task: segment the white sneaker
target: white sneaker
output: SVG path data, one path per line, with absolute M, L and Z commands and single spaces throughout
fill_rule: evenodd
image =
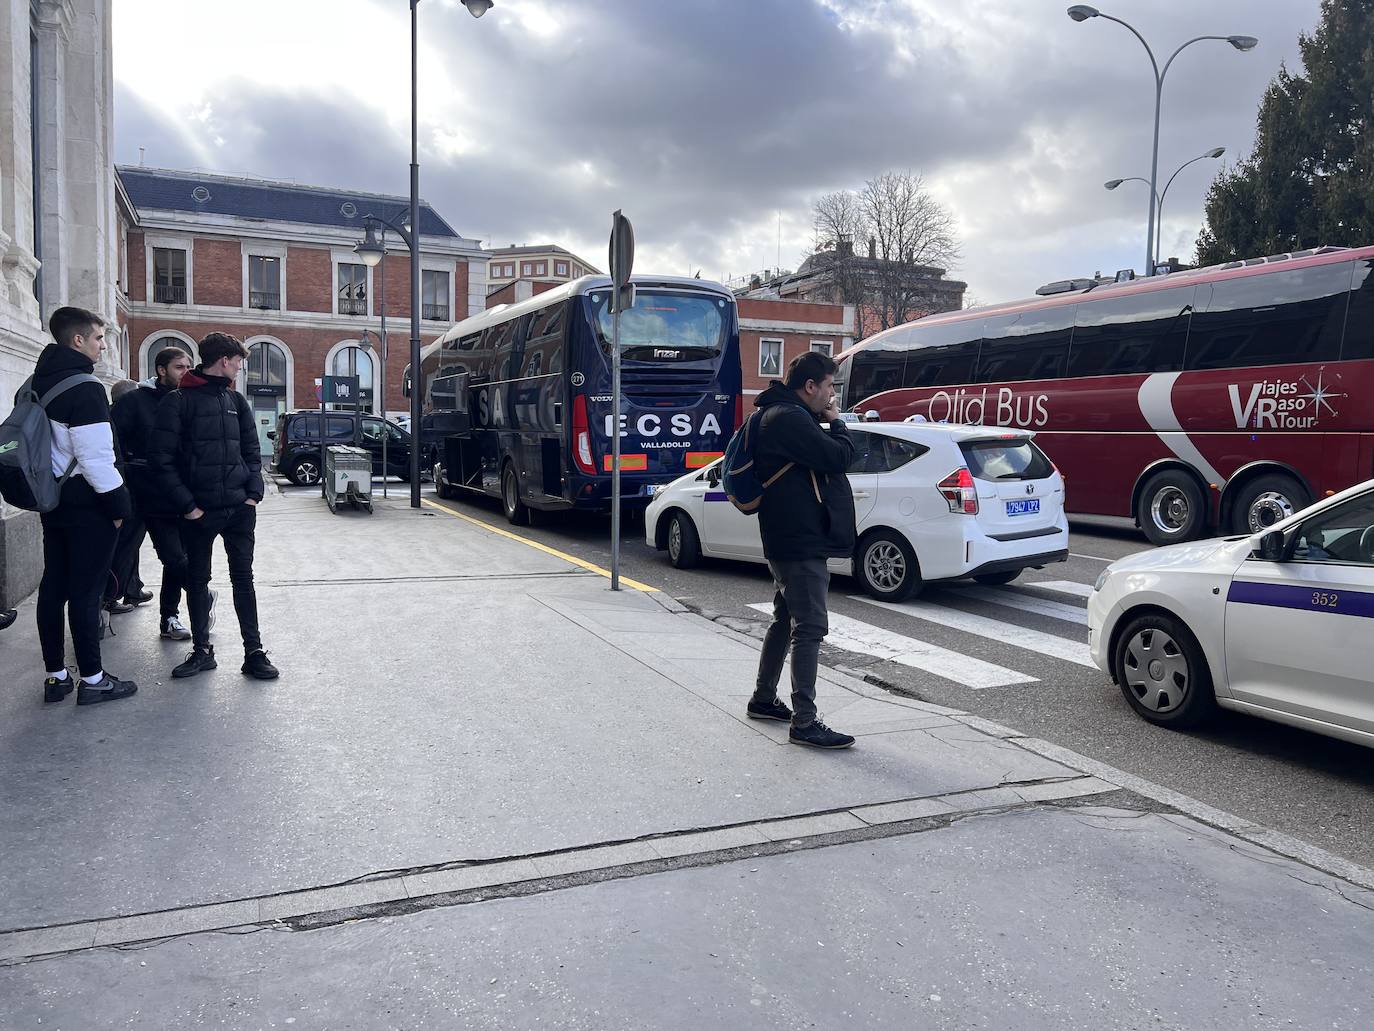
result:
M 180 641 L 190 640 L 192 636 L 191 632 L 181 621 L 178 615 L 174 615 L 162 621 L 160 635 L 161 639 Z

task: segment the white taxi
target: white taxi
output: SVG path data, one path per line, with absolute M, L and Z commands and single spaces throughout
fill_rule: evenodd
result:
M 1241 711 L 1361 744 L 1374 745 L 1374 633 L 1374 525 L 1374 484 L 1372 480 L 1324 500 L 1255 535 L 1174 545 L 1134 555 L 1111 564 L 1099 577 L 1087 608 L 1093 661 L 1116 682 L 1134 711 L 1153 723 L 1176 728 L 1195 726 L 1219 707 Z
M 854 559 L 831 560 L 831 572 L 854 575 L 866 592 L 878 599 L 897 601 L 914 596 L 928 581 L 970 577 L 987 584 L 1007 584 L 1024 570 L 1067 559 L 1068 534 L 1062 478 L 1028 431 L 964 425 L 865 422 L 846 426 L 856 450 L 847 474 L 855 504 L 857 543 Z M 738 512 L 721 486 L 721 459 L 699 472 L 690 473 L 663 487 L 645 511 L 646 541 L 683 569 L 694 565 L 704 556 L 764 563 L 758 517 Z

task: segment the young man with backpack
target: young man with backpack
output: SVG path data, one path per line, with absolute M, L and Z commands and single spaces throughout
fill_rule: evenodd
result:
M 137 575 L 137 554 L 145 532 L 151 538 L 162 567 L 159 633 L 163 640 L 186 641 L 192 636 L 179 617 L 179 606 L 187 575 L 187 557 L 182 538 L 181 513 L 174 510 L 165 492 L 152 474 L 149 455 L 159 403 L 176 388 L 193 363 L 181 348 L 167 347 L 154 356 L 155 377 L 142 381 L 114 402 L 111 412 L 135 507 L 135 517 L 122 529 L 112 571 L 116 579 L 133 583 Z M 141 595 L 131 596 L 126 591 L 124 602 L 137 604 Z M 130 525 L 136 521 L 139 526 L 130 534 Z
M 44 569 L 37 598 L 37 623 L 47 676 L 44 685 L 44 702 L 61 702 L 76 685 L 78 706 L 126 698 L 137 691 L 137 684 L 110 675 L 103 667 L 100 646 L 100 605 L 120 526 L 131 515 L 130 498 L 117 468 L 109 404 L 104 387 L 92 372 L 104 348 L 105 324 L 99 316 L 80 308 L 62 307 L 53 313 L 49 325 L 54 341 L 40 353 L 30 387 L 46 414 L 50 433 L 50 473 L 60 487 L 55 506 L 44 510 L 45 500 L 37 497 L 32 507 L 42 511 Z M 79 684 L 65 667 L 64 609 L 69 623 L 78 665 Z M 6 474 L 6 496 L 9 501 L 13 481 Z
M 855 510 L 846 472 L 855 450 L 840 417 L 834 391 L 835 361 L 819 352 L 806 352 L 790 362 L 785 383 L 776 380 L 754 401 L 759 412 L 751 416 L 754 460 L 762 492 L 757 509 L 764 554 L 776 585 L 773 618 L 763 644 L 754 694 L 746 707 L 749 718 L 790 721 L 789 741 L 811 747 L 835 749 L 853 746 L 854 737 L 833 731 L 823 723 L 816 712 L 816 681 L 820 644 L 828 631 L 827 593 L 829 583 L 828 558 L 852 558 L 855 545 Z M 777 697 L 777 685 L 791 643 L 792 710 Z
M 209 588 L 214 541 L 222 537 L 228 559 L 233 598 L 245 650 L 242 672 L 257 679 L 275 679 L 280 673 L 262 648 L 252 570 L 257 506 L 264 496 L 259 440 L 248 403 L 233 387 L 248 352 L 237 338 L 225 333 L 210 333 L 198 344 L 202 363 L 182 377 L 179 387 L 166 395 L 159 404 L 149 459 L 154 479 L 171 510 L 182 517 L 181 529 L 188 559 L 187 594 L 194 650 L 171 674 L 181 679 L 218 666 L 210 640 L 211 592 Z

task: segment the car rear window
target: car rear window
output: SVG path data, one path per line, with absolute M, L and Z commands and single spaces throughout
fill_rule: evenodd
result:
M 961 442 L 960 447 L 973 477 L 985 480 L 1033 480 L 1048 477 L 1053 470 L 1053 465 L 1043 451 L 1028 438 Z

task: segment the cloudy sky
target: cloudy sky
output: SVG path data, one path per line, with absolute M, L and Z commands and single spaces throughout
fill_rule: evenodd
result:
M 811 200 L 889 169 L 913 169 L 957 217 L 963 256 L 952 271 L 985 304 L 1024 295 L 1048 280 L 1143 265 L 1147 187 L 1129 182 L 1109 194 L 1100 184 L 1111 177 L 1148 176 L 1154 88 L 1145 50 L 1125 28 L 1101 19 L 1073 23 L 1062 0 L 504 0 L 477 22 L 454 0 L 425 0 L 420 4 L 421 192 L 460 232 L 495 246 L 556 241 L 604 268 L 610 212 L 622 207 L 637 227 L 637 270 L 725 277 L 800 262 L 811 240 Z M 399 194 L 409 190 L 409 6 L 404 0 L 120 0 L 115 6 L 116 152 L 120 163 L 193 169 Z M 1297 36 L 1317 24 L 1319 0 L 1105 0 L 1101 9 L 1133 23 L 1164 58 L 1194 35 L 1250 34 L 1262 40 L 1249 54 L 1215 41 L 1194 44 L 1175 63 L 1166 81 L 1161 137 L 1161 183 L 1180 163 L 1218 145 L 1232 162 L 1252 146 L 1257 103 L 1282 62 L 1299 68 Z M 1163 256 L 1192 254 L 1206 186 L 1218 163 L 1206 161 L 1184 170 L 1165 200 Z

